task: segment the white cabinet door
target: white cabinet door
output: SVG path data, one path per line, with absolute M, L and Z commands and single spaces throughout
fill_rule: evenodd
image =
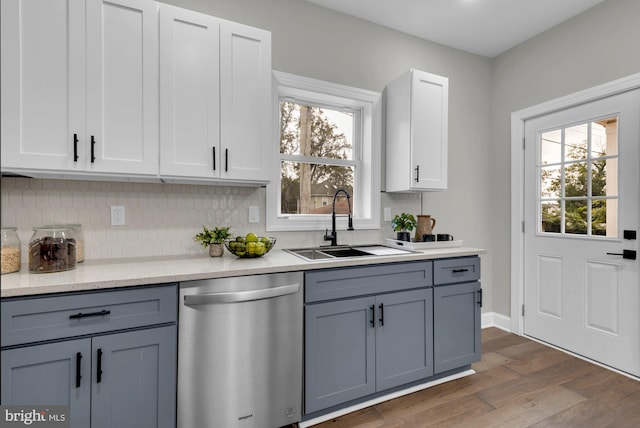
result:
M 87 133 L 89 140 L 89 157 L 87 167 L 88 171 L 134 175 L 155 175 L 158 171 L 158 21 L 157 3 L 145 0 L 88 0 L 87 6 Z
M 83 1 L 71 0 L 50 1 L 18 0 L 2 0 L 1 5 L 1 159 L 3 169 L 72 169 L 83 166 L 85 114 L 85 27 L 84 22 L 85 6 Z M 76 158 L 74 158 L 74 134 L 76 138 Z
M 220 177 L 220 145 L 219 46 L 219 20 L 213 17 L 184 9 L 162 4 L 160 8 L 160 175 L 165 176 L 212 178 Z
M 228 179 L 266 182 L 269 178 L 268 166 L 273 157 L 270 152 L 272 145 L 269 141 L 272 136 L 270 123 L 271 119 L 271 34 L 266 31 L 227 21 L 221 23 L 221 83 L 221 176 Z
M 387 163 L 386 167 L 387 191 L 392 192 L 438 190 L 447 190 L 447 149 L 448 127 L 448 78 L 416 70 L 410 70 L 387 86 Z

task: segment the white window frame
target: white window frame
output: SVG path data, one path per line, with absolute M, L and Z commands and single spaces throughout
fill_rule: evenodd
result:
M 266 191 L 266 231 L 293 231 L 324 230 L 331 226 L 331 215 L 326 214 L 316 215 L 289 215 L 280 213 L 280 196 L 281 191 L 280 178 L 282 157 L 280 153 L 279 116 L 279 98 L 291 98 L 297 101 L 303 100 L 316 105 L 322 105 L 351 110 L 357 113 L 353 117 L 360 118 L 358 127 L 358 120 L 354 121 L 354 158 L 357 162 L 354 189 L 356 195 L 353 211 L 354 229 L 380 229 L 381 147 L 381 124 L 382 118 L 380 93 L 294 75 L 273 70 L 273 112 L 274 134 L 272 140 L 273 165 L 271 178 Z M 337 216 L 337 229 L 347 228 L 347 216 Z

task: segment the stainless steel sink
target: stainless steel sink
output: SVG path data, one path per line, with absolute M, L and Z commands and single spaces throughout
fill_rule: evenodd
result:
M 388 247 L 380 245 L 359 245 L 357 246 L 324 246 L 308 248 L 290 249 L 283 250 L 308 261 L 314 261 L 329 260 L 339 258 L 345 258 L 372 257 L 396 255 L 411 254 L 413 251 Z

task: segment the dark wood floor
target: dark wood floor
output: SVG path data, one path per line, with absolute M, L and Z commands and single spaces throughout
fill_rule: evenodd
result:
M 476 374 L 370 407 L 318 425 L 313 428 L 381 427 L 388 428 L 451 427 L 506 427 L 510 428 L 529 427 L 640 427 L 640 382 L 621 375 L 527 339 L 490 327 L 482 331 L 483 351 L 482 361 L 473 365 Z

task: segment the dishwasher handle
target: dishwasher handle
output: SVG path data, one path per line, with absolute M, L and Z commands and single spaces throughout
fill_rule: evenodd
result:
M 246 291 L 226 292 L 206 294 L 184 295 L 184 304 L 190 306 L 210 304 L 245 302 L 273 298 L 295 293 L 300 290 L 300 284 L 291 284 L 277 287 Z

